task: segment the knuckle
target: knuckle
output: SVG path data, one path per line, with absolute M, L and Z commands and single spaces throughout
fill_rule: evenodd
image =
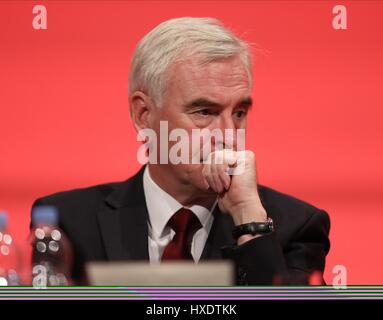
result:
M 255 153 L 251 150 L 246 150 L 245 152 L 246 158 L 250 159 L 251 160 L 255 160 Z

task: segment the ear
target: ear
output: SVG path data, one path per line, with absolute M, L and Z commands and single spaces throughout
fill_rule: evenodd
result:
M 135 91 L 130 98 L 130 112 L 133 123 L 137 131 L 147 128 L 151 128 L 151 119 L 156 108 L 151 98 L 142 92 L 140 91 Z

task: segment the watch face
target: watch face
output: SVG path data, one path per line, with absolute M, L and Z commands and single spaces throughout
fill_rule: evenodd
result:
M 270 231 L 274 231 L 274 224 L 272 219 L 270 218 L 268 218 L 268 222 Z

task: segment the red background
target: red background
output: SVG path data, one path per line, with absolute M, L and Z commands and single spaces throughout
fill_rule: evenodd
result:
M 382 38 L 383 24 L 383 3 L 376 1 L 305 1 L 181 2 L 81 1 L 55 2 L 0 1 L 0 207 L 8 211 L 10 216 L 10 230 L 24 246 L 28 231 L 30 206 L 35 198 L 61 190 L 126 179 L 139 168 L 136 158 L 136 135 L 129 119 L 127 95 L 127 77 L 130 58 L 135 45 L 140 38 L 159 23 L 170 18 L 184 16 L 215 16 L 247 40 L 258 44 L 269 51 L 268 55 L 260 57 L 255 67 L 254 108 L 250 117 L 248 144 L 256 153 L 260 182 L 305 200 L 328 211 L 332 220 L 331 238 L 332 246 L 327 262 L 325 277 L 328 283 L 332 283 L 332 268 L 339 263 L 348 269 L 348 284 L 383 284 L 382 216 L 383 198 L 382 106 L 383 52 Z M 48 30 L 32 29 L 32 7 L 37 4 L 44 4 L 48 11 Z M 347 5 L 348 30 L 332 29 L 332 7 L 337 4 Z

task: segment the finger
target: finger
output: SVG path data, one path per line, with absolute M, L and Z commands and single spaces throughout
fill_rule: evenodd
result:
M 225 190 L 229 190 L 231 182 L 231 179 L 228 173 L 227 172 L 228 166 L 227 164 L 223 164 L 218 167 L 219 176 L 222 183 L 225 189 Z
M 223 156 L 224 158 L 224 163 L 228 164 L 230 166 L 236 165 L 235 164 L 237 160 L 237 152 L 236 152 L 232 150 L 224 150 Z
M 204 169 L 205 173 L 205 178 L 209 185 L 210 189 L 211 189 L 217 193 L 215 183 L 212 176 L 211 170 L 211 166 L 210 164 L 206 164 Z
M 246 158 L 246 153 L 244 152 L 238 152 L 236 156 L 236 164 L 232 172 L 232 175 L 239 175 L 243 174 L 245 170 Z
M 235 151 L 231 150 L 225 150 L 224 161 L 224 163 L 228 165 L 226 172 L 227 172 L 229 176 L 232 175 L 233 175 L 234 169 L 237 164 L 237 154 Z
M 203 181 L 205 185 L 205 189 L 208 190 L 209 190 L 210 186 L 210 185 L 207 179 L 207 173 L 208 175 L 207 171 L 208 169 L 207 165 L 204 165 L 202 171 L 202 173 Z
M 214 190 L 218 193 L 222 193 L 224 190 L 224 186 L 219 176 L 219 171 L 218 167 L 221 166 L 218 164 L 212 164 L 211 169 L 212 176 L 216 187 L 216 190 Z
M 221 181 L 219 177 L 218 167 L 220 163 L 224 162 L 223 161 L 221 152 L 214 152 L 213 154 L 212 152 L 211 165 L 211 171 L 212 177 L 214 181 L 216 189 L 214 190 L 218 193 L 222 193 L 224 190 L 224 186 Z
M 219 161 L 216 167 L 217 171 L 217 174 L 223 187 L 226 190 L 222 190 L 224 191 L 229 189 L 231 180 L 229 175 L 227 173 L 227 167 L 228 169 L 227 161 L 225 158 L 225 154 L 223 151 L 220 156 Z

